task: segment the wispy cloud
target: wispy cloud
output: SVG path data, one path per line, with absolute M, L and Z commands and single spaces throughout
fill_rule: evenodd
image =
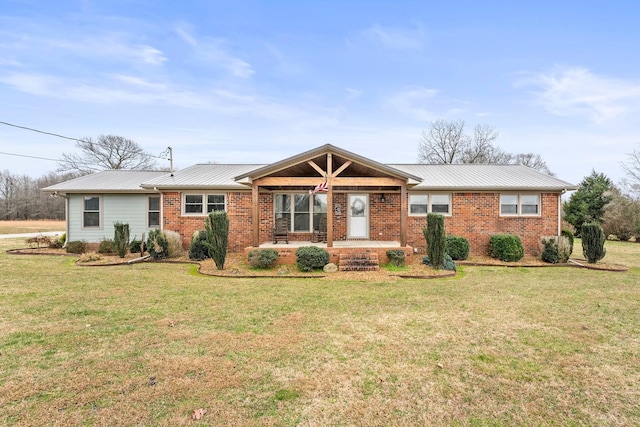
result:
M 601 124 L 609 120 L 640 109 L 640 82 L 636 82 L 596 75 L 586 68 L 574 67 L 563 67 L 550 72 L 528 75 L 516 82 L 516 86 L 526 86 L 538 88 L 535 92 L 538 102 L 551 113 L 562 116 L 586 116 L 596 123 Z
M 422 87 L 413 87 L 398 92 L 390 96 L 388 102 L 391 107 L 402 113 L 423 121 L 434 120 L 434 115 L 429 107 L 433 99 L 438 93 L 436 90 Z
M 419 26 L 412 28 L 394 28 L 384 27 L 378 24 L 374 25 L 362 31 L 361 35 L 365 38 L 383 46 L 384 48 L 398 50 L 419 50 L 423 48 L 426 41 L 426 35 L 424 30 Z

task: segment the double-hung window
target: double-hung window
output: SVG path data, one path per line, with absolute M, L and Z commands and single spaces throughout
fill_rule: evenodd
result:
M 500 214 L 504 216 L 535 216 L 540 215 L 540 198 L 539 194 L 500 194 Z
M 148 219 L 147 224 L 148 228 L 160 228 L 160 196 L 148 196 Z
M 327 209 L 327 198 L 326 194 L 317 194 L 311 195 L 307 193 L 280 193 L 274 195 L 274 212 L 275 218 L 287 218 L 289 225 L 289 230 L 293 232 L 310 232 L 319 228 L 320 220 L 324 216 L 326 219 Z
M 98 196 L 83 196 L 83 228 L 101 228 L 101 198 Z
M 205 215 L 211 212 L 218 211 L 222 211 L 226 210 L 226 198 L 225 194 L 200 194 L 191 193 L 183 195 L 183 215 Z
M 425 216 L 429 213 L 439 213 L 445 215 L 451 215 L 451 195 L 448 193 L 418 193 L 414 194 L 409 194 L 409 216 Z

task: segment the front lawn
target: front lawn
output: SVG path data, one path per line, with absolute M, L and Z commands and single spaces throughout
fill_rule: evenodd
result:
M 275 278 L 250 279 L 200 276 L 193 265 L 151 263 L 112 267 L 79 267 L 67 256 L 6 255 L 6 249 L 24 246 L 23 240 L 0 240 L 0 425 L 354 425 L 638 425 L 640 419 L 640 244 L 607 242 L 606 262 L 625 264 L 632 268 L 627 273 L 598 271 L 567 267 L 547 268 L 464 267 L 454 279 L 376 281 Z

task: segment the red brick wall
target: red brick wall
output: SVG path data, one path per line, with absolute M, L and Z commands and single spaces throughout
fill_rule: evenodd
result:
M 463 236 L 469 240 L 472 253 L 487 254 L 490 235 L 498 233 L 514 233 L 522 239 L 527 254 L 538 254 L 538 243 L 541 236 L 558 234 L 558 202 L 559 194 L 543 193 L 541 199 L 541 217 L 499 217 L 499 193 L 452 193 L 452 215 L 444 218 L 447 234 Z M 381 193 L 371 193 L 370 198 L 370 240 L 393 241 L 400 241 L 400 193 L 385 193 L 385 202 L 381 202 Z M 228 192 L 227 197 L 227 209 L 230 224 L 229 251 L 239 252 L 252 245 L 252 196 L 250 192 Z M 192 236 L 195 231 L 204 229 L 205 216 L 181 216 L 181 194 L 177 192 L 164 193 L 164 229 L 176 231 L 182 235 L 185 248 L 189 245 Z M 260 217 L 260 243 L 271 241 L 273 225 L 273 193 L 261 193 L 259 205 Z M 345 240 L 347 235 L 347 198 L 345 193 L 334 193 L 334 241 Z M 407 218 L 407 244 L 424 252 L 426 244 L 421 229 L 426 225 L 426 217 L 411 217 Z M 311 241 L 311 233 L 290 233 L 290 241 Z

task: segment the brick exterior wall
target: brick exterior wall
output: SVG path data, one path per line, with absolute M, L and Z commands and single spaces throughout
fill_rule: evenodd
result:
M 527 254 L 538 255 L 538 243 L 541 236 L 558 234 L 558 200 L 560 195 L 556 193 L 542 193 L 541 198 L 541 216 L 529 217 L 501 217 L 499 213 L 500 193 L 452 193 L 451 202 L 452 215 L 444 218 L 447 234 L 463 236 L 469 240 L 472 253 L 487 254 L 490 236 L 497 233 L 513 233 L 521 238 Z M 381 193 L 371 193 L 369 197 L 370 213 L 370 240 L 385 241 L 400 241 L 400 193 L 384 193 L 385 201 L 381 202 Z M 252 245 L 253 214 L 251 192 L 227 192 L 227 209 L 230 224 L 229 245 L 229 252 L 241 252 Z M 181 216 L 181 192 L 165 192 L 163 199 L 164 229 L 176 231 L 182 236 L 185 248 L 189 247 L 191 237 L 195 231 L 204 229 L 205 216 Z M 272 241 L 273 223 L 273 193 L 261 193 L 259 197 L 260 227 L 260 243 Z M 343 193 L 334 193 L 334 241 L 347 240 L 347 195 Z M 426 216 L 417 217 L 409 216 L 407 220 L 407 244 L 424 253 L 426 244 L 421 230 L 426 224 Z M 311 233 L 290 233 L 290 241 L 311 241 Z

